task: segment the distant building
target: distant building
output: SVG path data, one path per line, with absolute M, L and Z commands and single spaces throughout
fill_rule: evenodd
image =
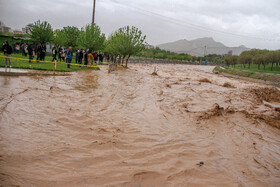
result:
M 0 21 L 0 32 L 11 32 L 11 28 L 4 25 L 4 23 Z
M 26 28 L 22 28 L 22 33 L 26 34 Z
M 22 32 L 26 34 L 30 34 L 30 33 L 34 26 L 32 23 L 29 24 L 24 27 L 26 28 L 22 28 Z
M 232 56 L 233 52 L 231 49 L 229 52 L 228 50 L 227 56 Z
M 145 49 L 153 49 L 155 47 L 149 44 L 146 44 L 145 47 Z
M 23 34 L 23 32 L 18 30 L 14 30 L 13 33 L 16 34 Z

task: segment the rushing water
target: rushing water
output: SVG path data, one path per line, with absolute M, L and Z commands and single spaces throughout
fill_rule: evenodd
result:
M 260 96 L 253 93 L 253 89 L 268 90 L 272 87 L 246 81 L 223 77 L 212 73 L 213 67 L 180 65 L 131 65 L 129 70 L 121 70 L 108 74 L 105 70 L 97 71 L 84 71 L 61 77 L 0 77 L 0 183 L 4 186 L 14 185 L 27 186 L 214 186 L 280 186 L 280 132 L 279 111 L 262 103 Z M 151 76 L 154 66 L 158 66 L 160 76 Z M 275 104 L 279 104 L 279 100 L 271 100 Z M 223 83 L 230 83 L 227 87 Z M 276 94 L 280 92 L 276 87 Z

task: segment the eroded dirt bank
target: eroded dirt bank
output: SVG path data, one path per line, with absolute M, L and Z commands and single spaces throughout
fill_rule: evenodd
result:
M 128 71 L 120 71 L 108 74 L 104 71 L 90 71 L 74 73 L 68 77 L 0 77 L 0 183 L 4 186 L 14 185 L 27 186 L 216 186 L 280 186 L 280 116 L 279 112 L 280 94 L 278 88 L 223 77 L 212 73 L 212 67 L 181 65 L 158 65 L 159 76 L 152 76 L 154 65 L 131 65 Z

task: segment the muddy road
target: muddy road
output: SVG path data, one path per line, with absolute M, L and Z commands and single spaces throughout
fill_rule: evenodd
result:
M 0 185 L 7 186 L 15 185 L 24 186 L 170 186 L 274 186 L 280 186 L 280 115 L 279 111 L 280 91 L 276 88 L 246 81 L 223 77 L 212 73 L 213 67 L 181 65 L 131 65 L 129 70 L 121 70 L 108 74 L 105 70 L 78 72 L 70 76 L 56 77 L 0 77 Z M 154 66 L 159 67 L 158 76 L 151 76 Z

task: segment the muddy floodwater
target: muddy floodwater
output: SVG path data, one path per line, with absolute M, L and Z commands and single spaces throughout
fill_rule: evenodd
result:
M 34 77 L 0 77 L 0 186 L 78 186 L 131 187 L 198 186 L 261 187 L 266 186 L 275 187 L 280 185 L 280 92 L 278 88 L 248 81 L 226 77 L 212 73 L 213 67 L 184 65 L 142 65 L 130 64 L 130 70 L 121 70 L 108 74 L 106 70 L 96 71 L 85 71 L 73 73 L 69 76 L 53 77 L 38 76 Z M 158 76 L 151 76 L 155 66 L 158 68 Z

